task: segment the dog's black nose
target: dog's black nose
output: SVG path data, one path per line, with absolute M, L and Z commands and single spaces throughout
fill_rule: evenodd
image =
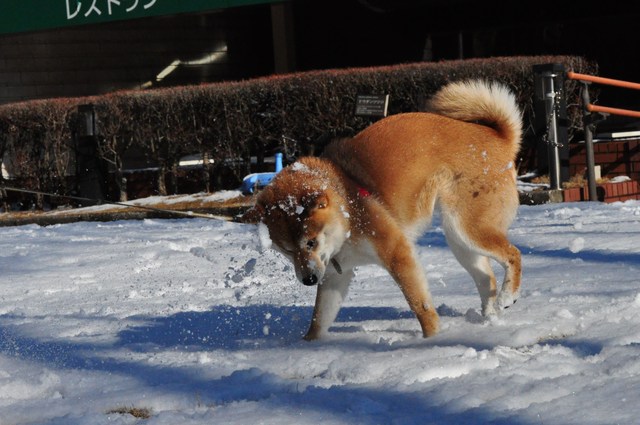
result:
M 307 286 L 311 286 L 315 285 L 318 281 L 318 279 L 316 275 L 314 274 L 312 274 L 308 276 L 303 278 L 302 283 Z

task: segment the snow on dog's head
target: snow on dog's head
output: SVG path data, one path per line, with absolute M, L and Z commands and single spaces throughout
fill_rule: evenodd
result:
M 340 250 L 350 231 L 348 221 L 344 213 L 344 205 L 339 194 L 331 187 L 322 167 L 322 160 L 315 158 L 306 158 L 281 171 L 273 180 L 258 196 L 256 204 L 252 210 L 245 215 L 249 221 L 262 223 L 258 231 L 267 234 L 272 246 L 289 258 L 293 263 L 297 278 L 306 285 L 314 285 L 322 281 L 328 265 Z

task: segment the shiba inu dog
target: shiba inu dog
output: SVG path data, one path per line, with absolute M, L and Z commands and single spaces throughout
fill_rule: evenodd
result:
M 506 234 L 519 206 L 514 161 L 519 149 L 522 129 L 521 115 L 513 95 L 503 85 L 481 81 L 465 81 L 448 84 L 428 102 L 428 112 L 392 115 L 373 124 L 352 138 L 335 141 L 327 147 L 321 157 L 305 157 L 283 169 L 257 197 L 255 206 L 244 215 L 244 222 L 259 222 L 267 227 L 273 245 L 292 261 L 297 278 L 305 285 L 318 285 L 313 318 L 305 338 L 311 340 L 323 336 L 334 321 L 345 297 L 356 266 L 375 263 L 387 269 L 399 287 L 419 322 L 425 337 L 434 335 L 439 330 L 439 318 L 430 295 L 425 274 L 416 257 L 413 244 L 430 222 L 435 207 L 440 209 L 447 242 L 456 258 L 472 277 L 479 291 L 483 316 L 495 315 L 498 309 L 508 308 L 518 297 L 521 275 L 521 254 L 508 240 Z M 504 280 L 499 292 L 489 259 L 497 261 L 505 270 Z

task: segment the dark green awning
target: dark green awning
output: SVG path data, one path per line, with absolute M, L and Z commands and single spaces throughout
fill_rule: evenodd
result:
M 249 5 L 280 2 L 283 0 L 0 0 L 0 34 L 4 34 L 108 22 L 130 19 L 206 11 Z

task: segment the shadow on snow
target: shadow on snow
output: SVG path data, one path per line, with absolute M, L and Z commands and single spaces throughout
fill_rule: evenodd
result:
M 123 331 L 119 334 L 120 344 L 135 350 L 145 350 L 148 344 L 165 347 L 198 347 L 202 349 L 236 349 L 298 343 L 306 331 L 312 314 L 312 307 L 294 306 L 254 305 L 236 307 L 227 305 L 213 307 L 212 311 L 202 312 L 182 312 L 169 317 L 152 319 L 145 325 Z M 378 307 L 343 307 L 338 316 L 336 322 L 361 322 L 375 320 L 394 320 L 414 317 L 410 311 L 402 311 L 394 308 Z
M 306 329 L 311 312 L 311 307 L 287 307 L 268 305 L 256 305 L 243 307 L 219 306 L 208 312 L 186 312 L 163 318 L 150 319 L 145 325 L 120 332 L 117 345 L 44 341 L 20 335 L 17 328 L 0 326 L 0 354 L 27 361 L 38 362 L 49 368 L 95 371 L 132 377 L 149 386 L 163 388 L 166 392 L 199 397 L 193 404 L 203 402 L 215 406 L 244 401 L 254 401 L 268 405 L 267 409 L 277 409 L 303 415 L 307 412 L 315 412 L 324 416 L 366 425 L 384 423 L 463 423 L 528 424 L 518 417 L 502 417 L 480 407 L 462 412 L 453 411 L 433 398 L 429 390 L 401 391 L 383 384 L 376 386 L 351 384 L 335 385 L 327 388 L 309 385 L 310 378 L 285 378 L 254 367 L 237 371 L 219 378 L 210 378 L 192 367 L 179 367 L 111 357 L 109 353 L 116 347 L 141 352 L 157 352 L 158 347 L 193 350 L 218 349 L 232 351 L 243 348 L 252 349 L 258 354 L 262 347 L 292 348 L 306 344 L 299 339 Z M 347 307 L 342 309 L 337 322 L 351 322 L 413 318 L 411 312 L 390 308 L 362 307 Z

